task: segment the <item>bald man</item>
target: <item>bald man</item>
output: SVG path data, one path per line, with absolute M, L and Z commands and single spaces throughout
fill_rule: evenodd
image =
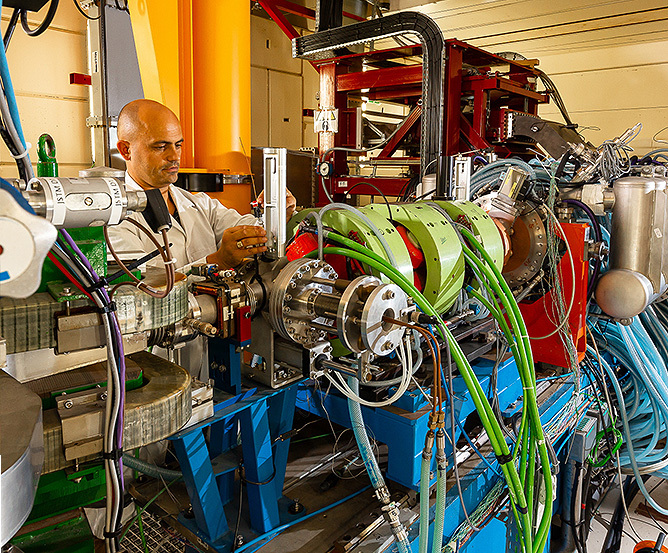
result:
M 147 189 L 155 188 L 161 191 L 172 217 L 172 227 L 168 233 L 172 254 L 177 259 L 176 266 L 185 273 L 192 264 L 202 262 L 214 263 L 224 269 L 236 267 L 244 258 L 266 251 L 266 232 L 252 215 L 241 215 L 235 210 L 226 208 L 217 200 L 212 199 L 205 194 L 193 194 L 173 185 L 178 177 L 183 140 L 180 122 L 174 113 L 165 106 L 155 101 L 142 99 L 131 102 L 122 109 L 118 119 L 118 151 L 126 162 L 125 184 L 128 189 Z M 117 251 L 148 252 L 154 249 L 152 242 L 128 222 L 108 229 L 112 244 Z M 288 191 L 287 204 L 287 217 L 292 216 L 296 203 L 295 198 Z M 155 265 L 162 265 L 159 257 L 151 262 Z M 257 199 L 262 203 L 262 195 Z

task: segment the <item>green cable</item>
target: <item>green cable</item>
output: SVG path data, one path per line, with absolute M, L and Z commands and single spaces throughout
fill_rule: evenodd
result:
M 124 539 L 127 533 L 137 519 L 154 501 L 172 485 L 176 482 L 182 478 L 178 478 L 168 483 L 141 508 L 127 526 L 125 530 L 122 534 L 120 538 L 119 543 Z
M 496 455 L 504 456 L 509 454 L 509 450 L 501 429 L 476 376 L 458 344 L 447 327 L 440 321 L 439 331 L 443 339 L 449 342 L 452 354 L 469 391 L 489 438 Z M 440 316 L 422 294 L 401 274 L 381 259 L 377 259 L 362 252 L 363 246 L 355 243 L 354 249 L 350 249 L 330 247 L 324 249 L 324 253 L 346 256 L 357 260 L 386 275 L 404 290 L 408 295 L 413 297 L 418 305 L 426 314 L 436 317 L 440 320 Z M 525 548 L 531 543 L 530 534 L 530 525 L 527 514 L 527 506 L 519 476 L 513 463 L 503 463 L 501 468 L 507 482 L 511 500 L 519 506 L 522 522 L 518 520 L 518 524 L 525 534 Z M 314 258 L 318 252 L 312 252 L 305 257 Z M 335 235 L 330 234 L 331 239 Z
M 540 460 L 543 470 L 543 477 L 545 484 L 546 505 L 536 535 L 538 539 L 533 545 L 533 553 L 541 553 L 547 541 L 551 519 L 553 506 L 551 501 L 553 485 L 548 451 L 545 442 L 545 438 L 540 419 L 535 393 L 536 380 L 532 355 L 526 355 L 530 370 L 528 375 L 531 385 L 527 394 L 531 400 L 525 407 L 531 411 L 529 418 L 533 427 L 531 432 L 537 443 Z M 530 353 L 531 348 L 525 323 L 519 312 L 519 308 L 513 294 L 489 255 L 471 232 L 464 227 L 460 227 L 460 231 L 474 248 L 479 251 L 504 291 L 508 304 L 513 312 L 519 315 L 518 319 L 521 341 L 525 343 L 526 349 Z
M 534 455 L 535 451 L 527 442 L 527 438 L 533 442 L 534 437 L 526 425 L 528 414 L 528 409 L 523 409 L 522 413 L 523 423 L 520 427 L 519 439 L 521 444 L 520 467 L 519 472 L 520 480 L 524 485 L 526 499 L 529 512 L 529 519 L 532 520 L 533 510 L 533 500 L 535 469 Z M 485 278 L 478 280 L 493 294 L 497 294 L 505 306 L 508 302 L 502 301 L 505 295 L 501 286 L 491 277 L 490 272 L 474 254 L 464 244 L 463 248 L 466 260 L 472 268 L 476 268 L 482 272 Z M 518 358 L 516 355 L 518 370 L 524 384 L 526 376 L 522 379 L 522 373 L 529 373 L 530 369 L 526 360 L 527 356 L 523 341 L 519 341 L 518 349 L 521 354 Z M 517 334 L 518 326 L 517 319 L 511 305 L 511 309 L 506 309 L 509 319 Z M 523 398 L 525 403 L 531 402 L 530 391 L 523 385 Z
M 523 358 L 528 362 L 517 364 L 523 384 L 525 408 L 522 415 L 527 415 L 533 430 L 531 436 L 543 441 L 539 450 L 546 488 L 549 492 L 551 497 L 552 478 L 545 475 L 550 474 L 549 457 L 545 445 L 535 395 L 535 373 L 533 369 L 533 363 L 529 362 L 530 356 L 526 354 L 526 341 L 523 336 L 527 336 L 519 322 L 521 314 L 512 294 L 506 284 L 507 291 L 511 294 L 504 293 L 506 292 L 492 273 L 468 248 L 464 247 L 464 252 L 467 260 L 476 264 L 486 277 L 488 283 L 492 286 L 504 305 L 512 326 L 516 329 L 516 334 L 522 338 L 518 343 L 523 353 Z M 527 451 L 525 442 L 528 429 L 524 429 L 522 436 L 522 455 L 520 461 L 520 473 L 523 484 L 528 482 L 523 478 L 526 473 L 526 455 Z M 547 538 L 545 511 L 537 535 L 538 540 L 534 544 L 534 552 L 536 549 L 536 545 Z M 527 502 L 532 510 L 533 494 L 533 480 L 525 489 Z M 534 452 L 530 447 L 528 451 L 531 462 Z M 551 513 L 551 503 L 550 508 L 545 510 Z M 475 239 L 469 232 L 470 238 Z M 534 378 L 530 378 L 533 372 Z M 508 297 L 512 295 L 512 300 Z M 498 276 L 503 280 L 500 274 Z M 504 280 L 501 284 L 505 284 Z
M 464 242 L 461 246 L 466 249 L 465 258 L 469 266 L 474 272 L 479 285 L 484 286 L 488 291 L 496 307 L 496 311 L 489 308 L 489 304 L 482 300 L 483 305 L 488 308 L 500 325 L 505 324 L 505 317 L 503 317 L 501 309 L 496 299 L 496 294 L 494 289 L 481 271 L 477 264 L 479 260 L 474 261 L 472 254 Z M 527 410 L 522 408 L 521 420 L 518 435 L 519 438 L 515 445 L 513 456 L 513 460 L 516 460 L 518 454 L 523 449 L 526 455 L 526 447 L 522 448 L 521 446 L 526 444 L 526 437 L 525 428 L 527 425 Z M 505 333 L 508 343 L 518 364 L 518 371 L 522 370 L 519 364 L 524 363 L 528 365 L 526 358 L 526 351 L 518 345 L 514 347 L 515 341 L 509 333 Z M 520 475 L 523 477 L 524 464 L 520 464 Z M 480 300 L 482 299 L 471 292 L 474 290 L 469 286 L 469 292 Z M 523 398 L 526 402 L 526 395 L 523 391 Z M 512 317 L 509 313 L 509 319 Z
M 141 515 L 141 513 L 139 513 L 139 505 L 136 504 L 136 511 L 138 515 L 137 521 L 140 532 L 141 540 L 144 552 L 145 553 L 149 553 L 143 527 L 143 523 Z
M 518 372 L 521 372 L 524 367 L 528 366 L 527 355 L 522 343 L 516 342 L 513 338 L 504 318 L 501 313 L 501 309 L 496 300 L 496 295 L 503 296 L 500 286 L 492 284 L 494 280 L 490 282 L 484 274 L 479 274 L 478 282 L 485 286 L 494 302 L 496 307 L 492 309 L 489 303 L 484 300 L 481 295 L 474 293 L 474 289 L 468 290 L 471 294 L 482 302 L 484 306 L 488 308 L 495 318 L 504 332 L 517 363 Z M 528 411 L 523 409 L 518 435 L 518 440 L 515 446 L 515 450 L 512 457 L 515 461 L 521 450 L 520 475 L 521 481 L 524 481 L 526 452 L 526 446 L 527 434 L 525 430 L 527 426 Z M 480 267 L 481 263 L 479 259 L 472 254 L 469 249 L 464 246 L 465 250 L 465 258 L 470 267 L 477 273 L 482 272 Z M 512 313 L 508 313 L 508 318 L 512 321 L 514 327 L 517 328 L 516 320 L 513 320 Z M 523 398 L 525 402 L 528 401 L 525 390 L 523 390 Z
M 533 475 L 535 475 L 535 464 L 533 460 L 534 456 L 534 449 L 527 446 L 527 436 L 529 433 L 526 423 L 528 416 L 528 410 L 523 408 L 521 429 L 526 428 L 526 431 L 521 432 L 522 455 L 521 458 L 521 482 L 527 482 L 524 478 L 526 473 L 527 453 L 531 456 L 530 463 L 531 468 L 529 474 L 529 484 L 527 490 L 527 506 L 531 511 L 533 508 Z M 520 365 L 523 364 L 526 369 L 526 376 L 529 376 L 528 380 L 535 386 L 535 376 L 532 378 L 535 373 L 532 369 L 532 363 L 528 360 L 532 358 L 527 353 L 526 349 L 527 343 L 523 338 L 520 342 L 521 345 L 515 350 L 512 345 L 511 348 Z M 522 327 L 518 321 L 523 320 L 516 304 L 513 306 L 513 302 L 510 302 L 509 318 L 513 321 L 515 328 L 520 329 L 519 336 L 526 336 L 526 332 L 522 332 Z M 329 237 L 351 247 L 357 251 L 361 251 L 363 247 L 355 242 L 344 237 L 334 235 L 333 233 L 330 233 Z M 503 288 L 498 286 L 496 290 L 490 289 L 489 282 L 494 282 L 494 279 L 490 279 L 488 274 L 486 279 L 479 279 L 480 282 L 486 286 L 491 293 L 491 296 L 496 304 L 494 293 L 495 293 L 501 297 L 505 296 Z M 501 315 L 497 302 L 497 309 L 491 309 L 489 302 L 482 302 L 486 306 L 499 322 L 503 321 L 505 324 L 505 321 Z M 464 252 L 467 254 L 467 260 L 471 266 L 485 272 L 483 268 L 471 259 L 475 257 L 472 252 L 469 250 Z M 374 254 L 373 256 L 369 254 L 369 257 L 375 257 L 375 260 L 382 264 L 385 260 Z M 525 402 L 530 403 L 536 399 L 525 395 Z M 509 340 L 509 344 L 513 344 L 514 342 L 510 336 L 504 332 Z M 493 262 L 489 258 L 485 261 L 493 266 Z M 516 458 L 517 450 L 514 457 Z M 471 238 L 475 239 L 471 234 Z M 482 298 L 478 295 L 478 299 Z M 534 436 L 531 440 L 535 440 Z M 476 298 L 476 294 L 471 294 L 475 296 Z
M 528 467 L 526 484 L 525 488 L 527 497 L 527 501 L 529 512 L 529 518 L 533 528 L 534 522 L 534 489 L 536 474 L 536 442 L 534 432 L 529 432 L 529 442 L 528 453 L 529 457 L 527 463 Z

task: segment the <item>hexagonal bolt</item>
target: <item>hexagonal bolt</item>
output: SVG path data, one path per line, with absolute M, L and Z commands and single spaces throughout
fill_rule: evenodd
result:
M 388 340 L 382 345 L 381 350 L 383 351 L 387 351 L 393 349 L 394 346 L 392 342 Z

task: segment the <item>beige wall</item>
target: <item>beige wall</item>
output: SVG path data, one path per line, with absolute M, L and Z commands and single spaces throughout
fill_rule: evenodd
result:
M 652 137 L 668 124 L 668 97 L 665 92 L 668 84 L 668 7 L 665 1 L 641 0 L 506 0 L 487 1 L 445 0 L 429 3 L 418 0 L 392 0 L 391 9 L 413 9 L 428 14 L 435 19 L 442 29 L 446 38 L 457 38 L 494 52 L 515 51 L 529 58 L 538 58 L 542 69 L 551 76 L 559 89 L 573 120 L 583 127 L 599 127 L 601 130 L 584 130 L 583 134 L 596 145 L 621 134 L 624 130 L 638 122 L 643 124 L 643 132 L 632 144 L 639 154 L 659 145 Z M 556 107 L 551 105 L 543 108 L 541 114 L 546 118 L 561 120 Z M 668 139 L 668 131 L 663 131 L 658 138 Z
M 37 37 L 28 37 L 18 23 L 8 50 L 8 61 L 26 140 L 34 145 L 30 153 L 34 165 L 37 158 L 36 145 L 38 137 L 46 131 L 55 139 L 61 176 L 77 176 L 79 169 L 91 166 L 90 135 L 84 123 L 88 114 L 88 86 L 69 85 L 69 74 L 73 72 L 87 73 L 86 21 L 77 11 L 72 2 L 60 2 L 54 21 L 45 33 Z M 12 178 L 17 176 L 16 166 L 3 142 L 0 146 L 0 176 Z M 29 22 L 33 28 L 40 22 L 47 8 L 36 14 L 30 13 Z M 2 32 L 6 29 L 12 9 L 2 8 Z
M 306 62 L 292 58 L 291 42 L 274 22 L 254 15 L 251 19 L 251 86 L 252 90 L 251 139 L 253 146 L 264 147 L 284 147 L 295 149 L 317 145 L 317 138 L 313 130 L 313 118 L 302 116 L 302 109 L 317 109 L 318 73 Z
M 18 24 L 8 51 L 8 60 L 26 139 L 34 145 L 30 155 L 34 165 L 37 158 L 36 149 L 37 138 L 45 131 L 55 138 L 61 176 L 76 176 L 79 170 L 91 166 L 90 132 L 84 123 L 89 113 L 89 87 L 69 84 L 69 73 L 87 73 L 86 21 L 76 10 L 72 2 L 61 2 L 53 24 L 44 34 L 38 37 L 27 37 Z M 312 119 L 302 117 L 302 108 L 317 108 L 318 75 L 309 64 L 292 58 L 290 41 L 274 22 L 258 17 L 252 17 L 252 146 L 282 146 L 297 149 L 303 146 L 315 146 L 317 142 Z M 4 144 L 0 140 L 0 175 L 9 179 L 17 176 L 16 166 Z M 12 9 L 2 8 L 2 33 L 6 29 Z M 33 28 L 40 22 L 46 10 L 29 16 Z

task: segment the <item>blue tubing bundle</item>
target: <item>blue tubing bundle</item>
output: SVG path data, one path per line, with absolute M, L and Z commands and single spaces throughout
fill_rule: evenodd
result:
M 667 435 L 668 421 L 668 352 L 665 345 L 668 341 L 668 318 L 657 310 L 649 308 L 627 327 L 617 323 L 608 325 L 604 328 L 592 324 L 597 345 L 606 355 L 598 361 L 600 368 L 608 376 L 617 399 L 623 425 L 624 443 L 619 453 L 619 460 L 622 470 L 634 474 L 642 492 L 649 504 L 662 513 L 668 514 L 668 510 L 661 507 L 650 497 L 642 482 L 641 475 L 650 474 L 664 478 L 668 477 L 668 442 L 660 445 Z M 589 347 L 590 354 L 595 355 L 595 350 Z

